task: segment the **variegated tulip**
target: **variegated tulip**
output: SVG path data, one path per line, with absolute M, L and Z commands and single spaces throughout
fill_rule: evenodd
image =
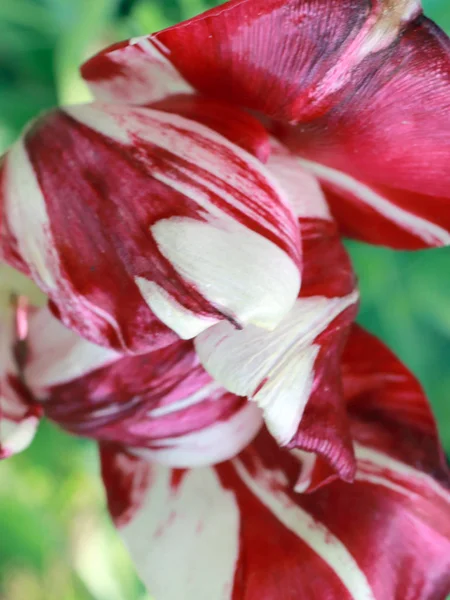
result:
M 304 593 L 313 600 L 345 598 L 351 600 L 444 599 L 450 587 L 450 482 L 432 414 L 419 383 L 388 349 L 367 333 L 354 325 L 340 361 L 332 350 L 328 365 L 341 367 L 345 404 L 340 413 L 341 430 L 334 430 L 335 422 L 327 418 L 326 401 L 330 396 L 327 378 L 323 379 L 312 396 L 298 433 L 301 449 L 281 449 L 263 424 L 259 407 L 222 389 L 200 366 L 191 341 L 179 341 L 169 347 L 138 356 L 129 356 L 95 345 L 65 328 L 46 308 L 28 310 L 18 302 L 7 379 L 11 387 L 4 388 L 8 411 L 2 414 L 1 447 L 3 458 L 26 447 L 42 413 L 71 432 L 98 440 L 109 509 L 145 583 L 157 600 L 213 600 L 294 597 Z M 4 438 L 4 416 L 15 431 Z M 25 341 L 22 355 L 16 352 L 17 341 Z M 340 433 L 349 441 L 350 450 L 338 439 Z M 356 457 L 353 471 L 349 451 Z M 314 438 L 322 443 L 308 445 Z
M 149 463 L 112 444 L 101 445 L 102 471 L 110 512 L 144 582 L 157 600 L 236 600 L 307 598 L 311 600 L 445 600 L 450 590 L 450 481 L 430 409 L 418 382 L 382 344 L 360 329 L 353 330 L 343 360 L 344 382 L 357 468 L 353 484 L 335 480 L 326 464 L 314 454 L 279 449 L 265 429 L 238 457 L 209 468 L 175 470 Z
M 109 507 L 151 592 L 160 600 L 218 600 L 291 598 L 369 600 L 441 600 L 450 590 L 450 507 L 448 480 L 434 421 L 419 384 L 389 351 L 365 332 L 353 326 L 359 300 L 354 273 L 340 238 L 344 234 L 396 248 L 411 249 L 449 244 L 448 198 L 450 51 L 448 39 L 421 14 L 419 0 L 233 0 L 192 20 L 159 33 L 115 45 L 88 61 L 81 70 L 96 98 L 92 104 L 57 109 L 34 122 L 0 162 L 0 259 L 36 282 L 49 299 L 49 307 L 29 307 L 18 289 L 0 315 L 0 457 L 8 456 L 28 445 L 42 414 L 71 432 L 98 440 Z

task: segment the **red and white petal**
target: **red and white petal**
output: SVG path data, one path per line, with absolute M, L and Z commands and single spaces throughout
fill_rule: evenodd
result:
M 278 448 L 267 432 L 263 432 L 237 459 L 209 468 L 180 471 L 136 461 L 117 450 L 102 451 L 102 466 L 108 502 L 113 518 L 149 591 L 155 598 L 205 600 L 212 598 L 223 600 L 285 597 L 338 600 L 432 600 L 445 597 L 450 588 L 450 493 L 426 474 L 399 463 L 384 464 L 379 471 L 379 458 L 368 449 L 357 450 L 359 456 L 357 478 L 354 484 L 335 482 L 312 494 L 302 495 L 292 490 L 302 461 L 295 454 Z
M 295 216 L 302 222 L 308 220 L 329 222 L 333 221 L 327 202 L 318 180 L 309 170 L 303 167 L 302 160 L 274 138 L 270 138 L 270 154 L 266 165 L 272 174 L 282 185 Z
M 186 420 L 189 424 L 190 432 L 164 437 L 158 437 L 154 434 L 153 440 L 147 442 L 147 447 L 142 449 L 129 447 L 129 452 L 148 461 L 179 468 L 194 467 L 217 464 L 234 457 L 246 447 L 253 440 L 260 430 L 263 424 L 263 418 L 261 410 L 254 404 L 250 403 L 244 398 L 239 398 L 223 391 L 219 394 L 209 394 L 202 404 L 190 411 L 173 408 L 179 412 L 170 420 L 165 421 L 162 415 L 158 415 L 161 429 L 166 429 L 170 427 L 175 430 L 186 429 L 186 425 L 177 427 L 174 423 Z M 144 419 L 138 429 L 147 429 Z M 195 431 L 191 421 L 197 421 Z M 208 402 L 214 402 L 216 406 L 208 406 Z M 154 413 L 149 416 L 155 420 Z
M 378 0 L 368 3 L 327 0 L 318 4 L 315 0 L 235 0 L 191 20 L 148 37 L 111 47 L 89 61 L 85 68 L 85 76 L 96 88 L 97 92 L 115 90 L 118 100 L 127 101 L 128 83 L 140 82 L 149 92 L 148 96 L 137 93 L 136 100 L 151 100 L 156 80 L 154 53 L 164 56 L 171 66 L 172 80 L 181 85 L 184 80 L 203 93 L 249 108 L 296 127 L 290 142 L 325 187 L 333 212 L 340 222 L 344 233 L 372 243 L 408 249 L 447 245 L 450 240 L 450 217 L 446 208 L 448 203 L 450 139 L 447 115 L 450 83 L 450 45 L 447 36 L 422 15 L 419 0 Z M 137 53 L 140 59 L 138 69 L 134 58 Z M 143 67 L 147 54 L 148 68 Z M 107 68 L 112 64 L 121 68 Z
M 36 398 L 45 400 L 51 388 L 59 385 L 68 384 L 94 371 L 121 359 L 123 355 L 113 350 L 90 342 L 65 326 L 54 316 L 48 308 L 44 307 L 33 311 L 29 315 L 26 341 L 27 349 L 27 358 L 23 373 L 28 388 Z
M 83 105 L 53 112 L 36 123 L 7 155 L 2 168 L 2 201 L 4 216 L 2 246 L 3 259 L 32 276 L 51 298 L 52 308 L 64 323 L 95 343 L 133 352 L 141 352 L 166 345 L 175 339 L 161 321 L 182 337 L 189 338 L 222 319 L 242 325 L 253 323 L 272 329 L 291 308 L 300 287 L 300 245 L 298 227 L 281 189 L 257 159 L 205 126 L 188 119 L 159 111 L 115 105 Z
M 421 18 L 410 26 L 396 43 L 362 63 L 357 73 L 342 93 L 341 101 L 323 116 L 311 122 L 281 130 L 279 135 L 303 159 L 301 164 L 320 180 L 333 213 L 345 234 L 368 242 L 403 249 L 411 249 L 449 245 L 450 239 L 449 185 L 450 129 L 448 118 L 450 87 L 450 41 L 431 21 Z
M 189 93 L 194 91 L 191 85 L 181 76 L 165 54 L 164 50 L 156 43 L 144 37 L 132 39 L 128 41 L 116 44 L 88 61 L 81 68 L 81 73 L 96 98 L 102 101 L 141 105 L 160 100 L 173 94 Z
M 150 108 L 180 115 L 203 124 L 212 129 L 234 143 L 257 157 L 261 162 L 266 163 L 271 153 L 271 143 L 268 132 L 257 118 L 246 112 L 235 105 L 219 100 L 208 98 L 195 94 L 178 94 L 148 105 Z
M 236 455 L 255 437 L 262 424 L 262 415 L 258 407 L 228 392 L 213 381 L 200 365 L 190 342 L 181 341 L 159 351 L 135 356 L 122 356 L 111 350 L 92 344 L 68 330 L 46 311 L 33 315 L 30 324 L 28 341 L 29 349 L 28 361 L 24 373 L 27 386 L 39 400 L 47 417 L 74 434 L 126 445 L 134 452 L 156 461 L 178 467 L 214 464 Z
M 271 156 L 267 165 L 283 186 L 299 221 L 303 250 L 302 290 L 295 306 L 276 329 L 270 332 L 249 325 L 239 332 L 224 322 L 215 326 L 196 337 L 195 344 L 201 361 L 214 378 L 232 392 L 250 397 L 263 409 L 268 428 L 280 443 L 319 453 L 344 479 L 350 479 L 354 473 L 354 464 L 340 381 L 340 355 L 349 327 L 356 315 L 358 297 L 355 278 L 349 258 L 342 245 L 335 225 L 331 220 L 322 192 L 313 177 L 302 169 L 297 158 L 278 144 L 273 144 Z
M 261 112 L 269 116 L 295 121 L 307 118 L 326 108 L 340 90 L 351 78 L 353 72 L 365 58 L 391 44 L 407 22 L 418 14 L 420 7 L 418 0 L 405 0 L 394 5 L 386 0 L 376 0 L 371 6 L 352 1 L 344 5 L 336 0 L 326 0 L 318 4 L 315 0 L 234 0 L 209 11 L 195 18 L 150 36 L 112 46 L 90 60 L 82 69 L 82 73 L 97 95 L 118 101 L 145 103 L 168 92 L 173 85 L 183 86 L 183 80 L 202 92 Z M 163 91 L 158 84 L 159 78 L 163 83 Z M 170 86 L 166 85 L 168 71 Z
M 102 449 L 102 471 L 107 488 L 108 503 L 114 519 L 138 569 L 139 574 L 155 599 L 176 600 L 182 598 L 188 600 L 224 600 L 231 597 L 235 565 L 239 552 L 239 510 L 231 490 L 225 490 L 213 468 L 204 468 L 187 471 L 175 470 L 142 461 L 136 463 L 118 452 L 114 455 L 110 450 L 109 455 Z
M 239 331 L 226 323 L 218 324 L 196 338 L 195 345 L 200 359 L 207 370 L 213 377 L 233 393 L 249 397 L 263 409 L 268 428 L 282 445 L 288 445 L 295 436 L 314 385 L 315 364 L 321 349 L 320 343 L 314 343 L 342 313 L 349 309 L 353 312 L 358 300 L 358 293 L 354 292 L 342 298 L 330 298 L 321 297 L 299 298 L 290 313 L 274 331 L 269 332 L 251 325 Z

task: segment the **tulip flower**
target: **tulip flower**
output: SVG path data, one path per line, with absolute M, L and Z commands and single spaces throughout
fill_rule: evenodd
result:
M 0 162 L 0 260 L 36 283 L 48 300 L 48 306 L 38 306 L 19 290 L 9 289 L 7 307 L 0 311 L 0 457 L 5 458 L 29 445 L 42 415 L 72 433 L 98 441 L 109 509 L 145 583 L 158 600 L 288 598 L 376 600 L 438 600 L 450 591 L 450 484 L 432 414 L 418 382 L 381 343 L 354 325 L 359 299 L 355 275 L 341 239 L 343 235 L 404 250 L 449 244 L 448 194 L 450 46 L 445 35 L 421 13 L 419 0 L 233 0 L 194 19 L 155 34 L 113 45 L 88 61 L 81 70 L 96 99 L 90 104 L 55 109 L 33 122 Z
M 65 324 L 93 342 L 133 354 L 156 349 L 174 341 L 178 335 L 187 340 L 218 321 L 226 320 L 241 328 L 250 323 L 273 329 L 292 307 L 300 287 L 301 246 L 296 220 L 279 184 L 256 158 L 214 131 L 184 116 L 151 109 L 108 104 L 94 104 L 59 109 L 39 119 L 9 151 L 2 166 L 3 260 L 34 279 L 51 300 L 54 311 Z M 246 116 L 235 134 L 254 138 L 252 117 Z M 233 110 L 222 125 L 233 130 Z

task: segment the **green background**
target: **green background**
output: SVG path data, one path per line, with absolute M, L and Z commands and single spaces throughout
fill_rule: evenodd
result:
M 148 597 L 135 576 L 130 560 L 114 532 L 105 513 L 103 493 L 99 483 L 96 451 L 91 442 L 70 437 L 44 422 L 32 447 L 23 454 L 3 463 L 0 468 L 0 599 L 8 600 L 143 600 Z M 193 15 L 216 3 L 212 0 L 143 0 L 134 3 L 111 0 L 0 0 L 0 154 L 16 137 L 25 123 L 42 110 L 57 104 L 78 102 L 86 98 L 77 70 L 82 60 L 112 42 L 156 30 Z M 446 447 L 450 453 L 450 371 L 448 363 L 450 352 L 450 251 L 446 249 L 414 253 L 399 253 L 355 243 L 348 243 L 362 288 L 361 322 L 387 342 L 422 380 L 435 408 Z M 448 0 L 424 0 L 425 12 L 450 32 L 450 4 Z

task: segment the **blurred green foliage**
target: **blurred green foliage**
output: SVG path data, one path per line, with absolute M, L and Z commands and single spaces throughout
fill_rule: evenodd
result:
M 68 436 L 45 422 L 30 450 L 2 464 L 0 494 L 0 597 L 5 600 L 143 600 L 148 597 L 136 577 L 128 556 L 115 534 L 104 509 L 104 499 L 98 476 L 98 463 L 94 444 Z M 79 102 L 88 96 L 78 74 L 78 65 L 97 50 L 114 41 L 160 29 L 218 3 L 212 0 L 0 0 L 0 153 L 14 140 L 25 123 L 41 111 L 59 103 Z M 446 447 L 450 452 L 450 371 L 449 367 L 450 345 L 450 253 L 447 249 L 415 253 L 398 253 L 352 242 L 348 244 L 359 277 L 362 293 L 361 322 L 387 342 L 421 379 L 434 405 Z M 426 13 L 450 32 L 450 3 L 446 0 L 423 0 Z

